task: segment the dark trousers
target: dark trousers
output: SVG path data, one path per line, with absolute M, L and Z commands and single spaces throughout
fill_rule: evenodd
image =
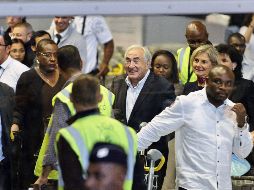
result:
M 0 164 L 0 190 L 9 190 L 11 189 L 10 174 L 10 168 L 9 163 L 5 160 L 7 159 L 5 159 L 1 161 Z

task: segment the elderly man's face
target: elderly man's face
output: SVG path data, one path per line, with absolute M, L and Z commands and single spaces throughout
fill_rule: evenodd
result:
M 6 45 L 4 40 L 3 36 L 0 36 L 0 64 L 2 64 L 8 57 L 10 50 L 10 45 Z
M 232 92 L 234 85 L 234 74 L 221 67 L 218 67 L 218 68 L 211 70 L 212 74 L 209 75 L 209 78 L 207 84 L 207 95 L 210 102 L 217 105 L 221 105 L 229 96 Z
M 125 63 L 124 67 L 128 76 L 128 77 L 131 82 L 133 86 L 136 86 L 140 80 L 142 80 L 149 68 L 149 64 L 147 60 L 146 61 L 144 57 L 144 53 L 143 49 L 139 48 L 133 48 L 127 52 L 125 59 Z

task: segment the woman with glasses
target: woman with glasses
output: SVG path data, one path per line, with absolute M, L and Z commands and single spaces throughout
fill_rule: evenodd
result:
M 23 63 L 25 55 L 25 46 L 23 41 L 19 39 L 13 39 L 11 43 L 10 52 L 10 56 L 15 59 L 21 62 L 22 63 Z

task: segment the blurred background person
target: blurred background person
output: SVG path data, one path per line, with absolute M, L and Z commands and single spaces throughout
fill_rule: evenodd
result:
M 14 59 L 9 55 L 10 53 L 11 39 L 6 34 L 2 33 L 0 33 L 0 66 L 1 64 L 0 73 L 0 82 L 2 82 L 6 84 L 14 89 L 15 92 L 16 88 L 16 85 L 19 78 L 21 74 L 29 69 L 28 67 L 18 61 Z
M 113 54 L 114 50 L 114 44 L 113 37 L 104 17 L 96 15 L 97 16 L 91 16 L 87 15 L 89 16 L 75 16 L 73 21 L 73 25 L 75 29 L 85 37 L 87 46 L 87 59 L 86 63 L 87 67 L 87 72 L 91 74 L 97 75 L 99 77 L 105 77 L 109 70 L 108 68 L 109 62 Z M 99 45 L 103 46 L 102 47 L 103 52 L 98 52 Z M 100 64 L 99 61 L 100 53 L 102 57 Z
M 32 51 L 36 54 L 37 48 L 37 44 L 43 39 L 51 39 L 51 37 L 49 33 L 43 30 L 39 30 L 39 31 L 34 32 L 30 40 L 31 47 Z M 38 66 L 38 63 L 39 65 L 37 58 L 36 60 L 36 56 L 33 61 L 33 63 L 32 67 Z
M 194 51 L 190 59 L 190 61 L 193 71 L 197 77 L 197 80 L 193 82 L 187 82 L 184 87 L 183 94 L 187 95 L 191 92 L 192 92 L 203 89 L 206 83 L 208 76 L 208 74 L 213 67 L 219 64 L 219 59 L 217 50 L 211 45 L 203 45 L 194 50 Z
M 244 54 L 243 74 L 244 78 L 251 80 L 254 82 L 253 72 L 254 64 L 254 33 L 253 35 L 254 29 L 254 14 L 248 14 L 245 17 L 244 22 L 242 23 L 245 25 L 241 27 L 239 33 L 241 33 L 245 38 L 246 42 L 246 46 Z
M 175 94 L 176 96 L 181 94 L 182 92 L 182 85 L 179 84 L 179 78 L 178 73 L 177 64 L 176 60 L 174 56 L 170 51 L 166 50 L 158 50 L 153 54 L 151 62 L 151 69 L 156 75 L 164 77 L 172 84 L 174 84 L 175 92 Z
M 26 22 L 24 23 L 20 23 L 16 24 L 13 28 L 13 31 L 10 33 L 9 34 L 11 38 L 11 39 L 18 38 L 16 39 L 21 39 L 24 43 L 25 44 L 25 48 L 26 52 L 25 57 L 23 62 L 26 66 L 31 67 L 33 63 L 33 61 L 35 57 L 35 55 L 31 48 L 30 40 L 32 36 L 33 32 L 33 30 L 32 25 Z
M 11 43 L 10 52 L 10 56 L 15 59 L 22 63 L 23 63 L 25 55 L 25 46 L 23 41 L 19 39 L 15 39 L 17 38 L 13 39 L 12 39 Z
M 6 23 L 8 27 L 6 31 L 4 31 L 8 34 L 12 32 L 15 25 L 19 23 L 23 23 L 26 22 L 26 17 L 11 16 L 7 16 L 6 19 Z
M 66 45 L 72 45 L 78 48 L 83 63 L 82 67 L 82 71 L 84 73 L 88 72 L 87 64 L 85 64 L 87 59 L 87 47 L 85 38 L 72 27 L 71 24 L 73 21 L 73 17 L 69 16 L 55 16 L 53 20 L 54 24 L 50 25 L 52 26 L 47 31 L 51 36 L 52 40 L 54 40 L 58 46 L 58 47 L 62 47 Z

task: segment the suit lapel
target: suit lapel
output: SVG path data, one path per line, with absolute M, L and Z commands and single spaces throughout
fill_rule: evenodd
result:
M 121 109 L 123 113 L 123 118 L 124 116 L 125 123 L 127 123 L 126 114 L 126 101 L 127 91 L 128 87 L 125 81 L 121 84 L 123 84 L 121 89 L 120 96 L 123 101 L 121 101 L 122 105 L 121 103 Z
M 154 76 L 152 72 L 151 71 L 146 81 L 145 82 L 145 83 L 136 101 L 130 116 L 129 120 L 131 120 L 134 115 L 138 110 L 141 106 L 143 102 L 147 96 L 148 95 L 149 95 L 151 87 L 152 89 L 153 83 L 152 85 L 154 78 Z

